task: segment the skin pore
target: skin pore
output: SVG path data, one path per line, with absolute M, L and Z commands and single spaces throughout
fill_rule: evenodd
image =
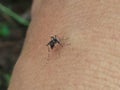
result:
M 119 0 L 34 0 L 32 10 L 32 20 L 28 30 L 24 46 L 21 54 L 15 66 L 12 77 L 10 85 L 8 90 L 119 90 L 120 86 L 120 70 L 119 72 L 120 66 L 120 29 L 120 11 Z M 50 40 L 51 35 L 57 35 L 63 45 L 63 47 L 57 44 L 54 49 L 48 52 L 48 48 L 46 45 Z

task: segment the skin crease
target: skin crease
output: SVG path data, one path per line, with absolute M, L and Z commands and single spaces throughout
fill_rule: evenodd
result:
M 120 88 L 120 41 L 120 24 L 120 9 L 119 0 L 34 0 L 32 10 L 32 20 L 28 30 L 27 35 L 23 49 L 21 54 L 15 66 L 12 77 L 10 85 L 8 90 L 119 90 Z M 54 49 L 48 52 L 48 48 L 46 45 L 50 40 L 50 35 L 57 35 L 63 45 L 63 47 L 56 45 Z

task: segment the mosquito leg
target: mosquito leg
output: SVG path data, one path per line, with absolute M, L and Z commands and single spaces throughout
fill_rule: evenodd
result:
M 48 52 L 50 52 L 49 45 L 48 47 Z
M 58 41 L 58 44 L 62 47 L 64 46 Z

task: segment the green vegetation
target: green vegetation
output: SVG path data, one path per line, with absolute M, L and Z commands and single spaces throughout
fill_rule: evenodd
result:
M 1 4 L 0 5 L 0 11 L 10 16 L 14 19 L 21 24 L 26 25 L 26 26 L 29 25 L 29 21 L 25 19 L 24 19 L 20 16 L 14 12 L 10 9 Z
M 28 12 L 30 9 L 31 4 L 32 0 L 4 0 L 0 1 L 0 90 L 7 90 L 11 76 L 12 70 L 15 64 L 17 59 L 19 56 L 23 43 L 25 37 L 25 33 L 29 24 L 30 19 L 29 15 L 30 16 Z
M 1 23 L 0 26 L 0 36 L 5 37 L 9 36 L 10 34 L 10 30 L 7 24 L 3 23 Z
M 9 74 L 4 74 L 3 77 L 5 79 L 6 85 L 9 85 L 9 83 L 11 75 Z

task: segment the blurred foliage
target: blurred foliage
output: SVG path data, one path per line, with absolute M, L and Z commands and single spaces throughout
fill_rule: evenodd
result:
M 0 5 L 0 10 L 1 12 L 6 14 L 10 16 L 20 23 L 27 26 L 28 24 L 29 26 L 29 21 L 23 18 L 14 12 L 10 9 L 1 4 Z
M 10 35 L 10 31 L 7 24 L 3 23 L 0 23 L 0 36 L 5 37 L 9 36 Z
M 4 74 L 3 77 L 5 79 L 6 85 L 9 85 L 9 83 L 11 75 L 7 73 L 8 74 Z
M 7 88 L 9 84 L 10 79 L 12 70 L 20 53 L 23 43 L 25 37 L 25 33 L 29 24 L 30 19 L 30 15 L 29 13 L 32 0 L 0 0 L 0 90 L 7 90 Z

